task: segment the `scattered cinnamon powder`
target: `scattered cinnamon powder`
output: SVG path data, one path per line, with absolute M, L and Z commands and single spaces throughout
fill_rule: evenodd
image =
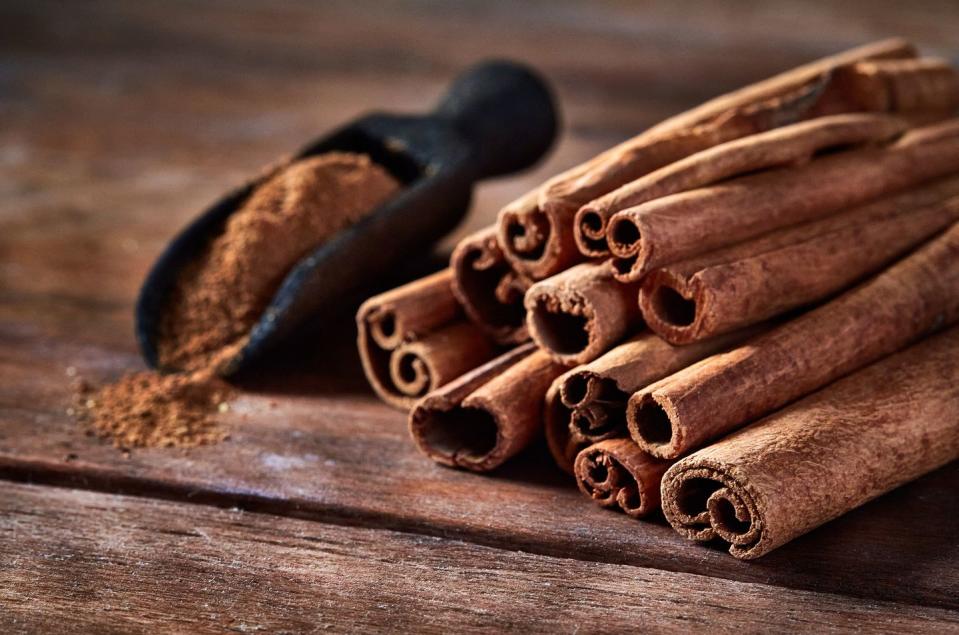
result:
M 396 192 L 400 185 L 388 172 L 364 155 L 333 152 L 297 161 L 266 180 L 228 220 L 224 231 L 197 260 L 185 269 L 161 322 L 158 346 L 159 363 L 162 368 L 193 370 L 213 366 L 233 356 L 245 343 L 249 331 L 259 318 L 285 275 L 303 256 L 337 232 L 359 220 Z
M 112 439 L 113 445 L 119 448 L 154 447 L 192 447 L 221 441 L 227 436 L 214 419 L 214 414 L 228 409 L 227 402 L 231 392 L 229 385 L 208 374 L 175 374 L 163 375 L 150 371 L 128 374 L 116 382 L 95 390 L 82 384 L 78 388 L 75 408 L 80 421 L 99 437 Z
M 150 371 L 130 374 L 97 390 L 85 385 L 77 386 L 74 413 L 96 435 L 112 439 L 116 447 L 190 447 L 222 441 L 227 435 L 216 422 L 216 413 L 227 410 L 231 388 L 216 376 L 219 367 L 243 347 L 251 330 L 287 272 L 310 251 L 367 214 L 396 192 L 400 183 L 365 155 L 333 152 L 297 161 L 273 174 L 229 218 L 222 234 L 211 242 L 210 247 L 183 271 L 159 326 L 158 351 L 160 367 L 187 372 L 163 375 Z

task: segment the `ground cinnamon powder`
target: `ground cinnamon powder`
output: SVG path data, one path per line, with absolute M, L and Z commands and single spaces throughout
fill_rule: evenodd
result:
M 163 375 L 150 371 L 131 374 L 97 390 L 84 386 L 78 388 L 75 409 L 79 418 L 94 434 L 111 438 L 117 447 L 188 447 L 221 441 L 227 434 L 216 424 L 216 413 L 226 410 L 231 388 L 215 375 L 220 366 L 242 348 L 251 330 L 287 272 L 310 251 L 367 214 L 396 192 L 400 184 L 384 169 L 363 155 L 334 152 L 299 160 L 270 175 L 229 218 L 222 234 L 182 274 L 160 323 L 158 350 L 160 367 L 186 372 Z
M 256 189 L 245 204 L 229 218 L 224 232 L 201 257 L 185 269 L 161 322 L 158 352 L 161 369 L 193 370 L 209 367 L 233 356 L 244 344 L 251 328 L 259 318 L 279 284 L 291 267 L 307 253 L 339 231 L 354 223 L 396 192 L 399 186 L 394 178 L 364 155 L 341 153 L 328 153 L 301 160 L 281 170 Z
M 176 374 L 162 375 L 151 370 L 127 375 L 97 390 L 81 385 L 77 392 L 77 407 L 80 419 L 94 435 L 111 439 L 114 445 L 121 448 L 146 447 L 190 447 L 218 442 L 226 438 L 226 432 L 214 421 L 214 413 L 228 410 L 227 400 L 232 392 L 229 385 L 209 375 L 203 376 Z

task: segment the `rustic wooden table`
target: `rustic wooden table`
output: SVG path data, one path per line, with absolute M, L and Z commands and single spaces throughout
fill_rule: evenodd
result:
M 491 54 L 529 60 L 553 80 L 565 111 L 565 136 L 549 159 L 531 173 L 482 185 L 462 233 L 490 222 L 498 207 L 542 180 L 686 106 L 784 68 L 867 40 L 897 34 L 912 37 L 930 53 L 954 54 L 959 12 L 956 3 L 722 3 L 520 3 L 503 0 L 470 3 L 236 2 L 107 1 L 91 3 L 4 0 L 0 10 L 0 477 L 0 627 L 4 632 L 409 630 L 516 629 L 565 632 L 632 629 L 736 631 L 959 630 L 959 465 L 951 465 L 900 489 L 753 563 L 737 562 L 720 550 L 685 543 L 661 521 L 641 523 L 591 505 L 536 447 L 495 476 L 485 478 L 439 468 L 416 454 L 406 437 L 403 415 L 379 404 L 364 385 L 348 334 L 306 338 L 298 364 L 282 359 L 249 381 L 227 418 L 232 438 L 221 445 L 188 451 L 144 450 L 126 454 L 83 434 L 68 414 L 72 374 L 101 382 L 142 366 L 132 339 L 132 301 L 145 271 L 171 234 L 205 204 L 264 164 L 369 107 L 427 108 L 453 73 Z

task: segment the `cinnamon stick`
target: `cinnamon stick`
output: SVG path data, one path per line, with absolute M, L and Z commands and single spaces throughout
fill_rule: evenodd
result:
M 438 329 L 418 339 L 400 344 L 390 355 L 390 378 L 399 394 L 412 398 L 417 398 L 463 374 L 467 370 L 475 367 L 490 359 L 494 353 L 494 344 L 473 324 L 466 321 L 457 321 Z
M 554 378 L 566 369 L 541 351 L 534 351 L 533 344 L 527 344 L 497 358 L 424 397 L 411 410 L 409 421 L 411 436 L 419 449 L 433 460 L 444 465 L 480 472 L 493 470 L 526 447 L 542 429 L 543 405 L 544 394 Z
M 959 198 L 945 199 L 959 195 L 959 177 L 951 177 L 859 207 L 833 217 L 778 231 L 764 237 L 686 261 L 653 270 L 643 278 L 639 301 L 645 322 L 652 330 L 673 344 L 684 344 L 755 323 L 794 308 L 825 298 L 878 271 L 959 219 Z
M 740 559 L 754 559 L 898 486 L 959 458 L 959 328 L 954 328 L 858 372 L 680 461 L 667 471 L 662 484 L 663 510 L 669 522 L 684 537 L 699 541 L 722 540 L 729 544 L 729 553 Z
M 702 187 L 748 173 L 808 161 L 815 154 L 829 148 L 885 141 L 902 134 L 906 127 L 905 120 L 887 115 L 865 114 L 848 114 L 827 116 L 734 140 L 699 152 L 654 171 L 582 206 L 577 213 L 574 222 L 575 236 L 580 253 L 595 258 L 608 256 L 610 252 L 606 236 L 608 221 L 615 213 L 664 196 Z
M 476 327 L 466 322 L 451 289 L 452 272 L 447 269 L 370 298 L 362 304 L 357 314 L 358 349 L 366 377 L 377 394 L 387 403 L 398 408 L 407 409 L 422 395 L 492 357 L 494 353 L 492 345 Z
M 619 438 L 601 441 L 582 450 L 575 459 L 575 476 L 580 490 L 602 507 L 618 507 L 629 516 L 640 518 L 660 508 L 660 486 L 663 475 L 674 462 L 653 457 L 645 453 L 630 439 Z
M 586 447 L 605 439 L 628 436 L 625 413 L 627 400 L 632 393 L 709 355 L 736 345 L 761 331 L 757 327 L 681 347 L 673 346 L 650 332 L 641 333 L 613 348 L 592 362 L 579 366 L 559 376 L 547 392 L 545 416 L 545 432 L 550 451 L 557 463 L 563 470 L 572 474 L 575 456 Z
M 824 216 L 959 170 L 959 119 L 909 131 L 893 144 L 879 148 L 855 149 L 818 158 L 803 165 L 766 171 L 711 186 L 664 197 L 615 213 L 609 224 L 610 249 L 616 257 L 613 262 L 617 280 L 636 281 L 651 269 L 758 236 L 773 230 Z
M 808 64 L 712 100 L 696 108 L 669 119 L 641 134 L 559 175 L 502 210 L 498 220 L 499 241 L 507 257 L 517 271 L 533 279 L 542 279 L 565 269 L 582 259 L 576 248 L 572 221 L 580 206 L 669 163 L 723 142 L 829 112 L 863 110 L 861 103 L 842 104 L 842 91 L 826 91 L 836 68 L 866 60 L 915 57 L 914 47 L 902 40 L 892 39 L 861 47 Z M 840 95 L 828 100 L 829 109 L 816 108 L 822 95 Z
M 502 344 L 517 344 L 528 339 L 523 302 L 524 295 L 531 283 L 528 279 L 516 273 L 504 256 L 496 239 L 496 228 L 492 225 L 461 240 L 452 253 L 450 267 L 453 271 L 452 290 L 468 317 L 495 341 Z
M 934 331 L 959 320 L 959 224 L 954 224 L 950 229 L 872 279 L 836 299 L 733 350 L 709 357 L 634 394 L 627 405 L 627 420 L 631 436 L 646 451 L 663 458 L 675 458 L 921 338 Z
M 859 104 L 862 111 L 914 113 L 925 111 L 933 115 L 948 115 L 954 111 L 959 100 L 959 81 L 955 70 L 949 62 L 938 58 L 919 58 L 915 59 L 883 59 L 867 60 L 837 68 L 835 72 L 836 78 L 831 85 L 835 93 L 842 93 L 833 97 L 834 101 Z
M 531 286 L 525 297 L 528 329 L 533 340 L 559 362 L 569 365 L 585 363 L 597 357 L 639 326 L 640 313 L 637 302 L 638 285 L 617 283 L 607 262 L 601 263 L 583 263 Z

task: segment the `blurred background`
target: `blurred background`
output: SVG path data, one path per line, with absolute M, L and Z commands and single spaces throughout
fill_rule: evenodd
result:
M 46 332 L 70 332 L 116 349 L 132 350 L 130 304 L 146 270 L 168 238 L 203 207 L 268 163 L 367 110 L 419 111 L 428 108 L 462 67 L 491 56 L 524 60 L 539 69 L 555 87 L 564 117 L 563 136 L 548 159 L 531 172 L 481 185 L 470 217 L 456 236 L 491 222 L 498 208 L 550 176 L 704 99 L 820 56 L 892 34 L 911 38 L 926 52 L 956 59 L 959 1 L 905 2 L 862 0 L 839 2 L 727 2 L 415 1 L 340 1 L 158 0 L 74 2 L 3 0 L 0 10 L 0 319 L 33 322 Z M 117 327 L 83 331 L 89 319 Z

